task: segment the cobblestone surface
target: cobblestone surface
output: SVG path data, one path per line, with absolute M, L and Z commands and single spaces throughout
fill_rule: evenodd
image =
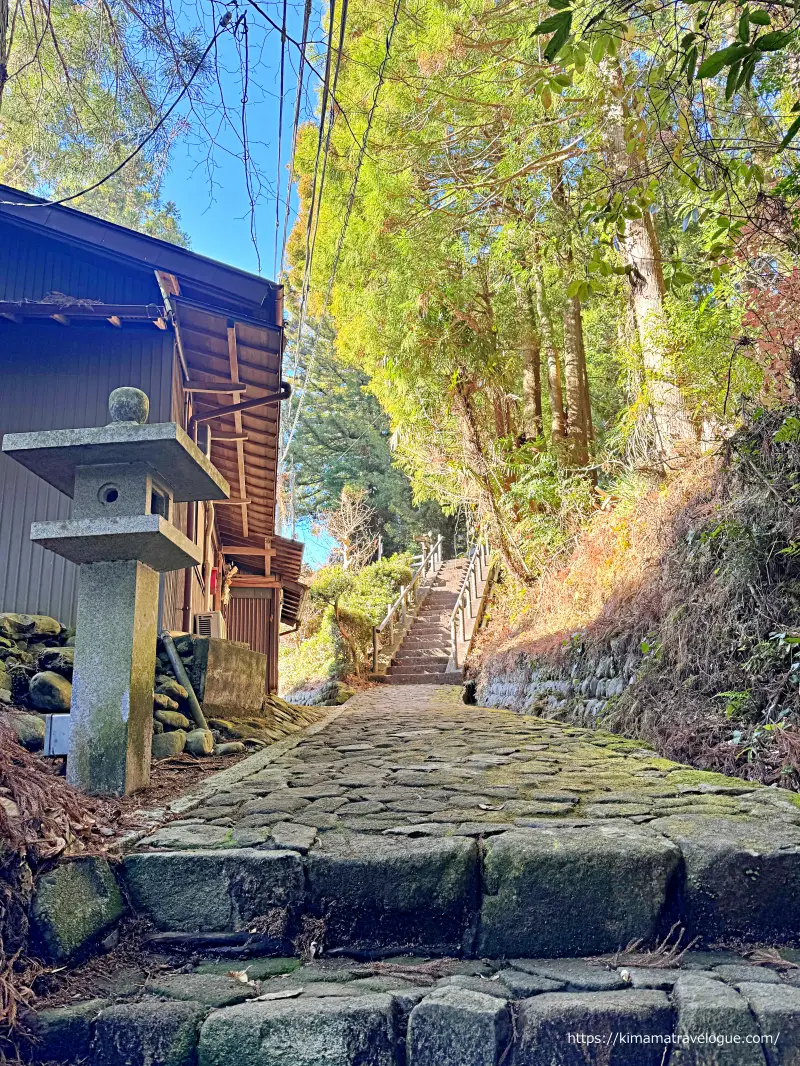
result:
M 48 1009 L 26 1019 L 34 1039 L 32 1061 L 140 1066 L 163 1061 L 189 1066 L 198 1060 L 216 1066 L 242 1066 L 243 1062 L 278 1066 L 470 1066 L 552 1063 L 572 1066 L 629 1064 L 663 1066 L 672 1047 L 671 1063 L 765 1066 L 764 1049 L 771 1066 L 795 1063 L 800 1052 L 800 992 L 792 962 L 799 954 L 787 950 L 768 967 L 729 952 L 690 952 L 666 967 L 651 956 L 585 960 L 516 958 L 505 961 L 402 957 L 369 963 L 343 958 L 302 963 L 290 958 L 203 961 L 170 974 L 162 959 L 153 959 L 149 971 L 126 972 L 124 982 L 86 978 L 91 1001 Z M 610 1045 L 619 1038 L 620 1053 L 607 1054 Z M 651 1039 L 637 1041 L 634 1034 L 649 1034 Z
M 268 846 L 308 852 L 320 836 L 341 831 L 401 837 L 488 836 L 512 829 L 553 825 L 593 825 L 599 822 L 647 823 L 656 818 L 691 816 L 762 820 L 766 814 L 772 823 L 800 824 L 796 794 L 692 769 L 659 757 L 637 742 L 544 719 L 464 705 L 456 686 L 379 686 L 353 696 L 338 718 L 266 767 L 215 794 L 141 842 L 140 847 L 177 850 Z

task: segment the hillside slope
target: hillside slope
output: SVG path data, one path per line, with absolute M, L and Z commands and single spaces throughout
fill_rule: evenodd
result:
M 605 728 L 652 742 L 667 757 L 795 789 L 800 787 L 800 647 L 800 412 L 794 407 L 778 411 L 758 412 L 751 425 L 731 438 L 719 455 L 693 460 L 663 482 L 638 478 L 623 481 L 578 539 L 569 558 L 543 575 L 528 603 L 509 585 L 497 587 L 490 622 L 469 670 L 477 702 Z

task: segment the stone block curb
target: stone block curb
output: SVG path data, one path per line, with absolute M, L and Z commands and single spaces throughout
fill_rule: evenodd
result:
M 551 828 L 514 831 L 487 839 L 484 846 L 483 890 L 478 951 L 483 956 L 556 956 L 598 953 L 617 950 L 636 938 L 651 942 L 659 932 L 671 884 L 680 862 L 680 853 L 675 844 L 644 829 L 628 825 L 605 825 L 588 828 Z
M 266 918 L 285 930 L 283 935 L 289 935 L 305 901 L 305 879 L 300 854 L 290 851 L 274 851 L 243 848 L 218 851 L 144 853 L 128 856 L 124 862 L 125 881 L 132 903 L 161 930 L 190 932 L 241 931 L 255 920 Z

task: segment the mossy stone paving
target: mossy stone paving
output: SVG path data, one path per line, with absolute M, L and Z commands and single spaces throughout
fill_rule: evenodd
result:
M 307 737 L 285 755 L 226 790 L 209 796 L 198 806 L 142 842 L 144 847 L 169 849 L 278 846 L 307 851 L 322 834 L 347 832 L 407 836 L 489 835 L 515 827 L 625 819 L 641 825 L 658 818 L 696 815 L 800 824 L 800 808 L 796 794 L 689 768 L 658 756 L 640 742 L 543 719 L 463 705 L 458 688 L 430 686 L 383 686 L 355 695 L 338 718 L 316 735 Z
M 139 841 L 124 860 L 124 877 L 131 904 L 166 933 L 267 931 L 270 951 L 296 952 L 306 934 L 328 950 L 413 951 L 487 957 L 579 955 L 614 951 L 637 939 L 652 945 L 676 923 L 706 944 L 800 943 L 800 811 L 794 794 L 672 764 L 638 743 L 537 718 L 466 706 L 455 687 L 382 686 L 358 695 L 322 728 L 301 737 L 292 749 L 276 751 L 272 763 L 258 756 L 237 782 L 204 794 L 176 820 Z

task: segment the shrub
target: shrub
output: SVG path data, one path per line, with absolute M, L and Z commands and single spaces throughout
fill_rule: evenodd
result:
M 280 662 L 282 691 L 287 691 L 316 682 L 341 678 L 361 672 L 371 653 L 372 626 L 380 622 L 399 593 L 400 587 L 410 582 L 412 575 L 409 555 L 403 554 L 383 559 L 358 571 L 346 570 L 339 564 L 326 567 L 316 572 L 310 586 L 301 635 L 282 641 Z

